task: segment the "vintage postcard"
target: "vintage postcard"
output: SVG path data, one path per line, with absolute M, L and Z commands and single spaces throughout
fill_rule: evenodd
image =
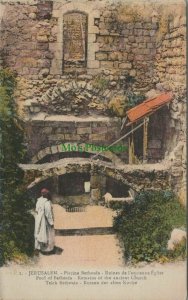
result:
M 0 201 L 0 300 L 182 300 L 186 299 L 186 145 L 186 1 L 178 0 L 50 0 L 0 0 Z

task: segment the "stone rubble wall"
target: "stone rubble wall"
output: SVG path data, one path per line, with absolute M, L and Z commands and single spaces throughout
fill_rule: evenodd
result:
M 100 95 L 91 95 L 92 106 L 88 94 L 83 103 L 83 110 L 77 111 L 79 106 L 75 101 L 75 94 L 68 93 L 66 106 L 57 92 L 58 88 L 65 89 L 65 82 L 74 80 L 89 85 L 97 76 L 102 74 L 102 79 L 99 78 L 99 84 L 105 89 L 116 94 L 128 91 L 130 87 L 134 92 L 144 94 L 153 88 L 161 92 L 172 91 L 175 99 L 169 104 L 170 116 L 169 129 L 166 136 L 166 142 L 169 146 L 165 157 L 172 161 L 171 180 L 172 187 L 177 193 L 185 204 L 186 160 L 186 97 L 185 93 L 186 37 L 185 3 L 179 0 L 179 2 L 162 6 L 153 0 L 148 6 L 148 1 L 125 1 L 116 2 L 104 0 L 88 1 L 90 0 L 70 1 L 64 0 L 60 1 L 23 1 L 1 2 L 2 11 L 0 31 L 1 39 L 0 50 L 1 58 L 0 65 L 9 67 L 17 72 L 18 87 L 15 94 L 19 112 L 22 117 L 32 117 L 41 112 L 46 112 L 45 104 L 51 110 L 47 113 L 73 114 L 84 113 L 86 107 L 87 113 L 104 115 L 110 113 L 103 108 L 108 100 Z M 64 74 L 62 67 L 63 31 L 63 14 L 75 10 L 85 12 L 88 16 L 88 46 L 87 67 L 84 74 Z M 44 130 L 51 130 L 43 121 Z M 43 141 L 42 125 L 40 135 Z M 68 133 L 63 132 L 55 133 L 64 135 Z M 63 106 L 66 111 L 61 111 Z
M 88 14 L 88 48 L 87 67 L 85 77 L 82 81 L 89 81 L 95 79 L 96 74 L 103 74 L 109 87 L 116 92 L 129 89 L 131 79 L 131 89 L 138 93 L 144 93 L 155 87 L 160 88 L 170 89 L 169 82 L 177 82 L 177 86 L 181 85 L 185 77 L 184 61 L 185 51 L 185 16 L 175 18 L 169 25 L 169 32 L 162 39 L 162 45 L 158 48 L 158 37 L 161 30 L 159 16 L 154 12 L 158 4 L 142 2 L 134 4 L 129 1 L 116 2 L 104 0 L 91 1 L 87 0 L 75 1 L 39 1 L 3 2 L 4 13 L 1 25 L 1 45 L 0 49 L 5 65 L 10 67 L 18 73 L 18 85 L 16 96 L 20 114 L 24 114 L 25 100 L 41 101 L 42 96 L 61 81 L 72 80 L 71 76 L 63 73 L 62 66 L 63 50 L 63 15 L 68 12 L 74 10 L 82 11 Z M 66 112 L 70 112 L 70 106 Z M 101 114 L 105 113 L 102 108 Z
M 158 27 L 156 20 L 150 16 L 144 18 L 140 21 L 135 19 L 134 8 L 128 13 L 128 19 L 124 21 L 118 19 L 118 15 L 120 11 L 119 5 L 110 1 L 81 1 L 77 2 L 73 1 L 69 2 L 65 1 L 43 2 L 38 1 L 30 2 L 26 1 L 5 3 L 5 9 L 1 26 L 1 45 L 0 50 L 4 59 L 4 64 L 10 67 L 16 71 L 18 75 L 18 87 L 16 95 L 20 113 L 23 112 L 25 101 L 29 99 L 34 99 L 38 101 L 49 88 L 56 85 L 59 79 L 60 80 L 70 76 L 63 74 L 62 65 L 63 52 L 62 54 L 63 43 L 62 22 L 63 14 L 69 11 L 76 9 L 88 13 L 88 47 L 87 68 L 86 72 L 90 79 L 95 78 L 95 74 L 100 74 L 104 70 L 104 75 L 109 84 L 109 86 L 117 91 L 122 88 L 127 88 L 127 84 L 126 80 L 132 79 L 133 83 L 132 88 L 140 92 L 149 90 L 153 87 L 153 83 L 151 79 L 154 74 L 154 61 L 156 53 L 155 38 Z M 120 80 L 122 84 L 120 88 Z
M 108 103 L 118 91 L 113 87 L 109 85 L 105 90 L 98 88 L 95 84 L 93 77 L 88 75 L 81 75 L 76 78 L 72 78 L 72 80 L 66 78 L 57 81 L 54 86 L 54 81 L 47 80 L 46 86 L 49 88 L 41 97 L 37 90 L 33 97 L 25 101 L 25 107 L 28 114 L 32 116 L 41 111 L 46 113 L 50 115 L 51 114 L 69 114 L 87 116 L 87 115 L 98 114 L 109 115 L 109 110 Z
M 172 162 L 171 175 L 171 183 L 173 188 L 180 197 L 182 203 L 185 205 L 186 199 L 186 104 L 186 32 L 186 19 L 185 15 L 177 16 L 177 17 L 169 23 L 169 31 L 165 35 L 157 49 L 155 64 L 156 86 L 162 90 L 169 90 L 173 92 L 174 96 L 174 100 L 169 106 L 170 115 L 169 128 L 171 134 L 166 136 L 166 142 L 171 150 L 167 157 Z

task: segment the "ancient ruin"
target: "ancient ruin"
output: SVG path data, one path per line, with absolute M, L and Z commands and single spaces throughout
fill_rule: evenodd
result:
M 2 67 L 8 67 L 16 72 L 17 86 L 15 97 L 19 115 L 24 124 L 25 138 L 27 144 L 28 160 L 22 165 L 28 182 L 28 188 L 34 193 L 39 191 L 41 184 L 46 184 L 57 194 L 67 196 L 72 195 L 71 181 L 75 183 L 74 194 L 80 195 L 85 192 L 84 187 L 85 182 L 90 182 L 90 197 L 94 203 L 100 203 L 104 194 L 109 191 L 114 197 L 127 197 L 129 188 L 138 191 L 145 189 L 160 189 L 171 188 L 178 196 L 181 202 L 185 205 L 185 190 L 186 178 L 185 159 L 186 147 L 185 142 L 186 110 L 185 77 L 186 21 L 184 13 L 184 2 L 170 4 L 139 1 L 121 1 L 99 0 L 91 1 L 87 0 L 53 1 L 31 0 L 15 1 L 1 1 L 1 41 L 0 50 Z M 79 151 L 78 147 L 87 144 L 98 146 L 108 146 L 114 143 L 125 147 L 126 151 L 99 151 L 95 148 Z M 63 149 L 62 144 L 67 145 Z M 66 150 L 69 144 L 70 149 Z

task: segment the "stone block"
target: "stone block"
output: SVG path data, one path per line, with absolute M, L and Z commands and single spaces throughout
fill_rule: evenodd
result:
M 88 43 L 94 43 L 96 40 L 96 34 L 90 33 L 88 35 Z
M 147 30 L 143 30 L 143 35 L 145 36 L 149 36 L 150 34 L 151 33 Z
M 49 47 L 48 42 L 38 42 L 36 46 L 35 46 L 37 50 L 48 50 Z
M 50 71 L 50 74 L 54 75 L 58 75 L 62 74 L 62 60 L 58 60 L 54 59 L 55 60 L 52 60 Z
M 129 61 L 133 61 L 134 59 L 134 54 L 132 53 L 130 54 L 128 54 L 127 60 Z
M 107 53 L 103 52 L 99 52 L 97 53 L 96 54 L 96 59 L 100 61 L 103 60 L 107 60 L 108 56 Z
M 128 58 L 128 53 L 124 52 L 123 55 L 123 60 L 127 60 Z
M 135 36 L 133 35 L 134 36 L 129 36 L 128 38 L 129 42 L 133 43 L 134 41 L 135 43 Z
M 171 168 L 171 172 L 172 176 L 177 177 L 181 177 L 183 173 L 183 172 L 182 168 L 178 167 L 175 167 L 175 166 Z
M 106 136 L 107 135 L 103 134 L 97 133 L 99 134 L 90 134 L 89 137 L 90 142 L 95 141 L 101 141 L 101 142 L 105 141 L 106 137 Z
M 30 19 L 35 20 L 37 16 L 36 13 L 33 12 L 29 14 L 29 18 L 32 18 Z
M 186 16 L 182 16 L 180 19 L 180 25 L 186 25 Z
M 150 30 L 149 33 L 150 36 L 154 36 L 156 32 L 155 30 Z
M 106 128 L 108 127 L 103 127 L 105 126 L 101 127 L 93 127 L 92 129 L 92 133 L 96 134 L 97 132 L 99 134 L 106 133 L 108 129 Z
M 43 43 L 47 43 L 48 41 L 48 39 L 47 35 L 38 35 L 36 39 L 38 42 Z
M 52 130 L 52 127 L 44 127 L 43 130 L 43 134 L 48 134 L 46 135 L 51 134 Z
M 118 61 L 122 60 L 122 53 L 121 52 L 113 51 L 115 52 L 111 52 L 109 55 L 109 60 L 120 60 Z
M 99 32 L 99 28 L 98 27 L 93 25 L 93 26 L 90 25 L 88 29 L 88 32 L 91 34 L 98 34 Z
M 139 43 L 138 47 L 141 48 L 146 48 L 146 43 L 141 42 L 143 43 Z
M 119 67 L 119 63 L 120 62 L 116 61 L 113 63 L 114 69 L 118 69 Z
M 46 76 L 48 75 L 50 71 L 49 68 L 44 68 L 40 70 L 39 75 Z
M 80 136 L 76 134 L 67 134 L 63 135 L 65 136 L 65 141 L 80 141 Z
M 54 154 L 59 152 L 58 149 L 59 148 L 55 145 L 53 146 L 51 146 L 50 149 L 51 153 Z
M 137 73 L 136 74 L 136 70 L 132 69 L 131 71 L 130 69 L 130 76 L 131 76 L 135 77 Z
M 61 10 L 59 9 L 54 9 L 52 13 L 52 17 L 55 18 L 59 18 L 61 14 Z M 56 3 L 55 1 L 54 3 Z
M 143 50 L 139 53 L 142 54 L 146 54 L 144 55 L 151 54 L 151 50 L 147 48 L 145 49 L 140 49 Z
M 109 30 L 105 29 L 101 29 L 100 31 L 100 35 L 110 35 L 110 34 Z
M 100 63 L 100 67 L 103 68 L 108 68 L 106 69 L 110 68 L 109 69 L 113 68 L 114 64 L 113 66 L 113 62 L 109 61 L 101 61 Z
M 128 23 L 126 27 L 128 28 L 126 29 L 133 29 L 134 28 L 134 24 L 132 23 Z
M 134 34 L 138 36 L 142 36 L 143 34 L 143 30 L 141 29 L 135 29 L 134 32 Z
M 88 133 L 90 134 L 91 132 L 91 129 L 92 128 L 88 127 L 83 128 L 85 127 L 81 128 L 77 128 L 77 134 L 80 134 L 78 135 Z
M 130 30 L 126 29 L 125 28 L 122 32 L 123 35 L 128 36 L 130 32 Z
M 147 48 L 152 49 L 150 48 L 154 48 L 154 47 L 153 43 L 147 43 Z
M 65 135 L 61 133 L 56 134 L 54 135 L 56 139 L 56 141 L 63 141 L 65 136 Z
M 132 64 L 130 63 L 120 63 L 119 66 L 120 69 L 129 69 L 129 71 L 132 67 Z
M 100 66 L 100 62 L 96 60 L 88 60 L 87 67 L 90 69 L 98 69 Z
M 177 16 L 174 18 L 173 27 L 176 28 L 180 26 L 180 18 L 181 17 Z
M 103 13 L 103 17 L 106 18 L 107 18 L 111 17 L 112 13 L 111 11 L 105 10 Z
M 142 27 L 142 23 L 137 23 L 139 22 L 135 23 L 135 28 L 137 29 L 141 29 Z

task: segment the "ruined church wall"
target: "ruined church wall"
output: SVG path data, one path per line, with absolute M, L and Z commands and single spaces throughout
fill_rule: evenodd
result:
M 173 188 L 180 197 L 181 201 L 185 204 L 186 199 L 186 21 L 185 10 L 183 10 L 172 20 L 169 22 L 168 31 L 164 35 L 156 50 L 155 71 L 157 89 L 173 91 L 174 99 L 169 105 L 169 111 L 170 115 L 168 131 L 166 135 L 166 143 L 169 150 L 166 157 L 172 161 L 171 176 L 171 183 Z
M 87 67 L 85 70 L 85 76 L 80 75 L 81 80 L 88 81 L 95 79 L 96 74 L 103 74 L 107 85 L 117 93 L 126 87 L 126 80 L 133 79 L 133 89 L 142 93 L 153 87 L 154 61 L 156 53 L 155 42 L 155 38 L 158 27 L 156 19 L 151 16 L 145 16 L 140 19 L 134 11 L 134 5 L 129 11 L 120 4 L 110 1 L 86 1 L 60 1 L 50 1 L 42 2 L 36 1 L 30 2 L 26 1 L 5 3 L 4 15 L 1 25 L 1 53 L 4 61 L 4 65 L 9 67 L 17 72 L 18 85 L 16 95 L 20 113 L 24 111 L 24 105 L 26 100 L 34 100 L 38 101 L 42 96 L 46 92 L 52 87 L 57 85 L 59 81 L 63 81 L 68 75 L 63 72 L 63 17 L 67 12 L 76 11 L 81 11 L 86 13 L 88 17 L 87 60 Z M 138 9 L 144 9 L 144 4 Z M 125 17 L 122 20 L 120 14 Z
M 174 101 L 169 105 L 170 115 L 169 127 L 166 133 L 166 142 L 168 151 L 165 156 L 172 161 L 171 180 L 172 186 L 178 194 L 183 194 L 185 189 L 186 167 L 185 163 L 186 157 L 185 143 L 186 135 L 185 131 L 186 125 L 185 69 L 186 35 L 185 3 L 182 1 L 162 7 L 153 1 L 148 5 L 147 1 L 133 2 L 130 6 L 130 1 L 115 2 L 106 0 L 98 1 L 81 0 L 77 1 L 48 1 L 44 2 L 33 0 L 34 1 L 2 2 L 3 13 L 0 26 L 1 43 L 0 47 L 1 59 L 0 63 L 16 71 L 18 86 L 15 94 L 20 114 L 25 117 L 27 114 L 31 117 L 40 112 L 44 112 L 44 106 L 36 105 L 49 90 L 58 86 L 63 87 L 68 78 L 69 82 L 73 78 L 87 85 L 98 76 L 102 74 L 108 84 L 106 89 L 115 94 L 127 89 L 127 79 L 134 79 L 130 86 L 135 92 L 143 94 L 151 89 L 156 88 L 162 92 L 167 91 L 172 91 L 174 95 Z M 65 74 L 63 70 L 63 18 L 64 14 L 72 11 L 79 11 L 87 13 L 88 19 L 87 57 L 87 67 L 84 71 L 85 74 Z M 68 114 L 77 114 L 72 97 L 62 113 L 61 109 L 64 105 L 61 101 L 53 102 L 56 97 L 55 91 L 49 98 L 51 107 L 55 107 L 55 113 Z M 88 105 L 83 106 L 87 114 L 91 113 L 106 114 L 100 107 L 100 98 L 96 94 L 93 105 L 98 104 L 98 110 L 93 110 L 89 104 L 90 99 L 88 97 Z M 166 8 L 171 10 L 165 15 Z M 56 134 L 66 134 L 62 132 Z

